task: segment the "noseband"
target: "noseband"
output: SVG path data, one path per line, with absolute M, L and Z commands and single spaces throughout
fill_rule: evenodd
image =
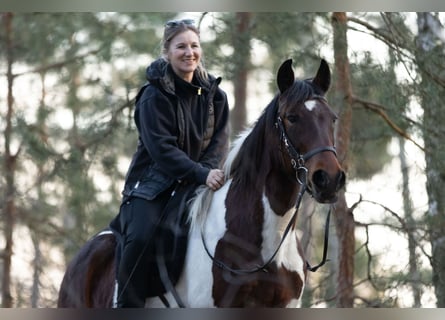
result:
M 284 126 L 283 121 L 279 115 L 277 118 L 276 126 L 280 131 L 280 138 L 283 142 L 287 151 L 287 152 L 290 157 L 292 166 L 296 173 L 296 178 L 298 182 L 302 185 L 307 185 L 307 174 L 308 170 L 305 165 L 306 161 L 307 161 L 314 156 L 319 153 L 326 152 L 326 151 L 333 152 L 337 156 L 336 150 L 334 146 L 322 146 L 314 149 L 302 155 L 295 147 L 290 140 L 287 134 Z M 304 173 L 304 179 L 300 179 L 300 172 Z

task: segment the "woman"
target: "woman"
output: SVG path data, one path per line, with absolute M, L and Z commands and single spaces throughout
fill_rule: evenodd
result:
M 137 148 L 127 173 L 120 212 L 110 225 L 120 241 L 120 259 L 117 272 L 117 307 L 143 307 L 147 296 L 159 293 L 149 287 L 159 276 L 152 263 L 156 248 L 156 238 L 155 233 L 160 227 L 160 221 L 166 206 L 184 204 L 198 185 L 206 185 L 213 190 L 219 189 L 224 183 L 224 174 L 219 168 L 227 152 L 228 142 L 228 105 L 225 92 L 218 87 L 221 80 L 208 75 L 201 62 L 202 54 L 199 32 L 191 19 L 167 21 L 164 29 L 162 57 L 155 61 L 147 68 L 146 75 L 148 82 L 138 93 L 134 117 L 139 135 Z M 178 197 L 178 187 L 181 191 Z

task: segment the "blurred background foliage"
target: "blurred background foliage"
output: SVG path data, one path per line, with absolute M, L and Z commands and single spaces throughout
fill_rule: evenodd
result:
M 322 58 L 327 59 L 333 71 L 333 87 L 338 80 L 334 65 L 331 13 L 302 13 L 294 12 L 260 13 L 209 12 L 203 13 L 160 12 L 156 13 L 2 13 L 0 17 L 0 133 L 0 192 L 2 264 L 2 305 L 6 307 L 54 307 L 59 283 L 66 264 L 87 239 L 104 228 L 118 211 L 124 176 L 137 142 L 136 130 L 133 123 L 134 97 L 145 80 L 145 67 L 159 55 L 163 26 L 168 19 L 192 16 L 200 26 L 205 65 L 211 73 L 222 76 L 231 106 L 232 137 L 253 122 L 276 92 L 275 73 L 282 61 L 291 57 L 298 78 L 313 74 Z M 428 188 L 435 191 L 441 186 L 443 157 L 433 156 L 443 140 L 441 101 L 437 92 L 443 93 L 443 16 L 426 12 L 424 29 L 420 28 L 422 15 L 414 13 L 349 13 L 348 32 L 357 35 L 349 40 L 350 74 L 354 100 L 348 156 L 348 190 L 357 182 L 371 181 L 399 158 L 393 147 L 414 141 L 418 146 L 428 139 L 429 149 L 414 147 L 415 153 L 428 164 L 420 169 Z M 388 218 L 357 220 L 354 283 L 355 287 L 354 306 L 419 306 L 440 303 L 439 283 L 432 281 L 432 273 L 438 276 L 445 263 L 434 262 L 434 250 L 429 249 L 439 232 L 428 226 L 444 224 L 443 216 L 425 221 L 427 204 L 441 199 L 439 193 L 434 199 L 418 200 L 408 216 L 401 202 L 392 213 L 383 204 L 362 209 L 371 216 L 376 209 Z M 408 257 L 414 255 L 415 275 L 406 262 L 399 268 L 379 268 L 383 252 L 372 252 L 367 241 L 374 226 L 395 233 L 403 243 L 411 236 L 418 248 L 411 252 L 402 245 Z M 303 302 L 304 306 L 334 306 L 336 297 L 335 267 L 310 276 Z M 322 245 L 322 218 L 314 213 L 324 209 L 307 203 L 299 224 L 305 234 L 311 234 L 304 245 L 312 259 L 316 259 Z M 402 303 L 396 289 L 404 287 L 403 295 L 417 297 Z M 402 192 L 403 170 L 398 168 L 399 189 L 395 192 Z M 335 236 L 331 235 L 332 256 L 336 254 Z M 417 201 L 408 193 L 403 201 Z M 385 50 L 375 52 L 376 43 Z M 431 114 L 426 123 L 423 112 Z

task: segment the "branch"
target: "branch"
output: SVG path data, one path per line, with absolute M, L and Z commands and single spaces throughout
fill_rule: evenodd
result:
M 364 21 L 354 17 L 348 17 L 348 21 L 355 23 L 364 27 L 368 30 L 371 31 L 375 38 L 383 42 L 389 46 L 389 47 L 396 48 L 401 48 L 406 50 L 409 52 L 413 51 L 411 50 L 413 49 L 406 45 L 406 42 L 399 41 L 395 38 L 397 37 L 392 36 L 392 32 L 384 29 L 375 27 L 368 23 Z M 355 29 L 357 31 L 361 31 L 356 29 Z M 351 29 L 353 29 L 352 26 Z
M 91 50 L 81 55 L 72 57 L 66 60 L 38 67 L 34 69 L 29 70 L 14 74 L 13 77 L 17 77 L 28 74 L 45 72 L 51 69 L 56 69 L 60 68 L 77 60 L 80 60 L 85 58 L 91 55 L 95 55 L 100 52 L 103 48 L 99 48 L 97 49 Z
M 95 55 L 99 53 L 106 46 L 103 44 L 95 49 L 90 50 L 83 54 L 66 59 L 66 60 L 47 65 L 38 67 L 37 68 L 22 72 L 13 75 L 13 77 L 16 77 L 28 74 L 35 73 L 40 73 L 45 72 L 51 69 L 55 69 L 60 68 L 77 60 L 83 59 L 91 55 Z M 115 33 L 115 37 L 119 36 L 123 34 L 127 31 L 127 26 L 131 24 L 131 21 L 125 24 Z
M 406 230 L 401 226 L 396 226 L 390 223 L 378 222 L 371 222 L 367 223 L 356 221 L 355 222 L 355 226 L 367 229 L 366 228 L 375 226 L 384 227 L 388 228 L 397 232 L 406 232 Z
M 376 103 L 363 100 L 357 97 L 353 96 L 352 98 L 353 102 L 358 103 L 362 105 L 367 109 L 372 111 L 379 115 L 390 127 L 392 129 L 399 135 L 404 138 L 410 141 L 416 145 L 420 150 L 425 151 L 424 147 L 423 147 L 419 144 L 406 132 L 394 123 L 390 118 L 385 111 L 385 107 Z
M 98 136 L 92 139 L 82 146 L 86 149 L 100 142 L 110 135 L 116 127 L 116 125 L 118 121 L 118 117 L 119 115 L 124 109 L 129 108 L 133 105 L 134 105 L 136 98 L 136 96 L 131 99 L 126 101 L 120 106 L 116 109 L 111 112 L 111 118 L 109 122 L 107 124 L 107 128 L 102 132 L 100 136 Z
M 52 222 L 47 218 L 43 218 L 35 215 L 35 212 L 30 212 L 28 209 L 21 208 L 16 211 L 18 216 L 24 223 L 29 229 L 34 231 L 41 236 L 52 237 L 56 235 L 64 238 L 69 240 L 74 243 L 77 243 L 76 239 L 73 237 L 72 232 L 68 231 L 63 227 L 56 224 Z M 50 231 L 51 229 L 55 233 L 51 233 Z M 45 229 L 49 227 L 50 230 Z
M 401 226 L 400 230 L 401 229 L 407 234 L 411 232 L 411 233 L 416 234 L 416 232 L 419 228 L 418 227 L 414 228 L 407 225 L 403 218 L 398 214 L 386 206 L 380 203 L 374 201 L 368 200 L 362 200 L 362 202 L 366 202 L 372 204 L 377 205 L 381 207 L 386 211 L 390 213 L 399 222 Z M 423 245 L 416 239 L 420 238 L 417 234 L 414 238 L 414 240 L 417 246 L 429 261 L 432 263 L 432 256 L 428 253 L 426 251 Z M 398 229 L 394 226 L 387 226 L 391 228 Z M 363 227 L 367 228 L 366 224 L 363 224 L 359 226 L 365 226 Z M 386 225 L 384 224 L 377 224 L 380 225 L 386 226 Z M 360 224 L 355 224 L 358 225 Z
M 435 82 L 441 87 L 445 87 L 445 80 L 439 75 L 434 74 L 434 73 L 417 61 L 415 56 L 416 48 L 410 45 L 411 41 L 409 39 L 405 39 L 402 35 L 394 35 L 395 29 L 391 20 L 386 14 L 382 14 L 382 19 L 389 29 L 389 31 L 379 28 L 372 26 L 372 25 L 357 18 L 352 17 L 348 17 L 348 21 L 355 23 L 364 27 L 371 32 L 374 37 L 384 43 L 389 47 L 395 50 L 399 55 L 407 58 L 417 65 L 418 68 L 420 69 Z M 409 75 L 414 79 L 411 75 L 408 68 L 405 64 L 405 62 L 401 59 Z M 352 27 L 348 27 L 352 30 L 359 32 L 364 32 Z M 403 41 L 401 41 L 397 38 L 402 38 Z M 402 53 L 401 49 L 406 50 Z M 408 54 L 410 52 L 411 56 Z
M 367 279 L 376 290 L 379 290 L 377 285 L 378 284 L 374 283 L 372 276 L 372 261 L 373 257 L 369 248 L 369 238 L 370 240 L 369 233 L 369 228 L 367 227 L 365 228 L 366 232 L 366 241 L 364 244 L 365 249 L 368 257 L 367 266 Z

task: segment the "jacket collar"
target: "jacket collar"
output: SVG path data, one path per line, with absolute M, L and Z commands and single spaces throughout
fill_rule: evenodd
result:
M 209 75 L 209 82 L 205 81 L 198 76 L 196 72 L 195 73 L 193 80 L 191 84 L 178 77 L 174 72 L 170 64 L 164 58 L 159 58 L 153 62 L 147 67 L 146 72 L 146 77 L 148 81 L 152 84 L 160 87 L 170 94 L 175 94 L 176 87 L 175 82 L 179 83 L 184 84 L 184 87 L 190 86 L 191 93 L 192 92 L 196 92 L 196 94 L 200 94 L 204 91 L 208 91 L 214 84 L 218 85 L 220 81 Z

